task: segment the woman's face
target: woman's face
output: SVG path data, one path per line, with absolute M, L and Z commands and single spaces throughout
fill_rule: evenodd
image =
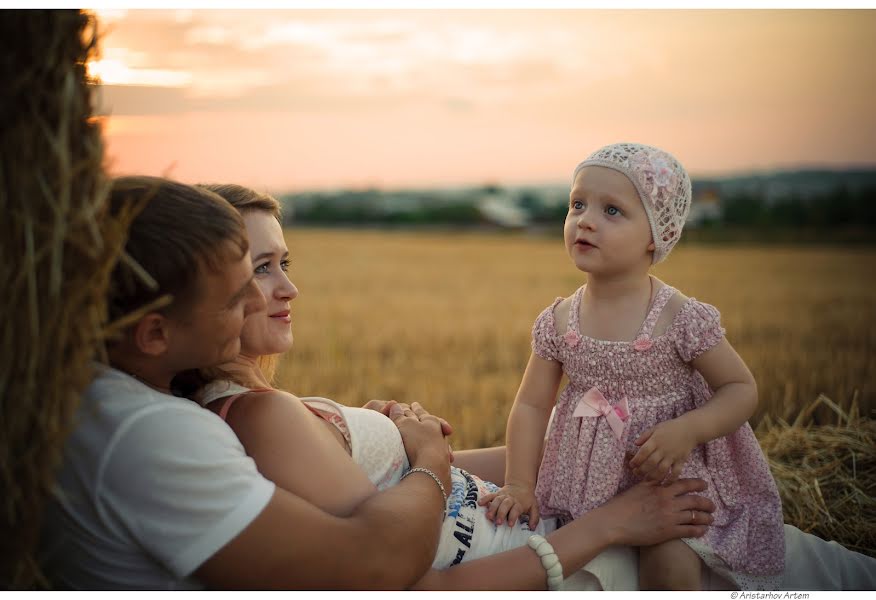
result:
M 289 255 L 281 226 L 273 215 L 265 211 L 251 210 L 242 215 L 248 234 L 255 281 L 266 298 L 266 309 L 249 315 L 246 319 L 241 336 L 241 353 L 253 357 L 281 353 L 289 350 L 293 343 L 291 325 L 290 302 L 298 296 L 298 290 L 288 277 Z

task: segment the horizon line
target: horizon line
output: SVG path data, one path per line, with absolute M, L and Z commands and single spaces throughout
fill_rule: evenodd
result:
M 352 183 L 334 186 L 288 187 L 281 189 L 271 186 L 262 187 L 275 195 L 289 195 L 315 193 L 348 192 L 428 192 L 432 191 L 467 190 L 491 187 L 502 189 L 515 189 L 559 187 L 569 186 L 569 182 L 555 181 L 501 182 L 489 179 L 485 179 L 479 182 L 444 184 L 435 183 L 390 185 L 382 186 L 369 183 Z M 754 177 L 823 172 L 827 173 L 876 173 L 876 163 L 868 163 L 840 165 L 812 163 L 774 167 L 762 167 L 748 169 L 690 174 L 691 182 L 738 179 Z

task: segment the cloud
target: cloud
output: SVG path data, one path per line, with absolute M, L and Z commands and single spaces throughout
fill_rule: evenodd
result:
M 153 142 L 156 166 L 172 152 L 182 165 L 203 164 L 203 172 L 250 173 L 251 180 L 288 178 L 288 154 L 293 148 L 301 169 L 294 176 L 331 179 L 345 151 L 350 158 L 340 171 L 356 180 L 381 172 L 388 182 L 401 162 L 417 157 L 405 177 L 455 178 L 550 177 L 565 170 L 581 151 L 617 139 L 641 139 L 676 148 L 694 168 L 721 169 L 809 160 L 845 160 L 853 154 L 863 161 L 876 161 L 876 143 L 870 134 L 876 126 L 876 71 L 865 65 L 876 52 L 876 11 L 476 11 L 353 11 L 131 11 L 115 16 L 104 39 L 104 58 L 121 61 L 135 82 L 146 83 L 157 75 L 176 77 L 174 87 L 108 85 L 101 91 L 106 109 L 120 117 L 114 134 L 119 154 L 130 152 L 131 165 L 145 162 L 144 137 Z M 236 149 L 233 157 L 218 156 L 212 136 L 222 131 L 221 141 Z M 265 162 L 271 151 L 280 159 Z
M 451 112 L 467 113 L 475 111 L 475 104 L 471 101 L 464 98 L 456 97 L 451 97 L 444 100 L 444 104 Z
M 185 73 L 189 78 L 184 96 L 214 102 L 214 110 L 240 106 L 249 98 L 255 107 L 300 106 L 331 98 L 330 105 L 351 105 L 379 95 L 392 105 L 397 99 L 473 95 L 486 86 L 488 95 L 512 97 L 520 86 L 533 85 L 561 68 L 551 44 L 559 43 L 563 36 L 549 31 L 532 31 L 510 35 L 486 20 L 444 11 L 379 12 L 371 11 L 322 12 L 316 11 L 194 11 L 181 18 L 178 14 L 156 11 L 130 11 L 123 20 L 115 21 L 105 42 L 108 56 L 127 65 L 130 73 L 143 75 L 143 79 L 106 82 L 150 84 L 147 73 Z M 262 98 L 265 93 L 279 93 L 275 101 Z M 117 95 L 117 102 L 126 102 L 130 95 Z M 137 101 L 136 106 L 148 110 L 148 105 Z M 118 108 L 132 112 L 134 105 Z
M 102 116 L 143 115 L 165 115 L 182 113 L 191 110 L 192 106 L 190 101 L 186 96 L 184 88 L 158 86 L 102 85 L 96 88 L 95 93 L 97 114 Z

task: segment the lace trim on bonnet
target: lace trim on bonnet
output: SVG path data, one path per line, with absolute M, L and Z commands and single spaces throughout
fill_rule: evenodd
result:
M 580 170 L 587 166 L 600 166 L 613 169 L 625 175 L 633 184 L 645 209 L 650 224 L 655 247 L 652 263 L 656 264 L 664 260 L 679 239 L 690 209 L 692 196 L 691 181 L 685 169 L 677 159 L 667 152 L 656 147 L 635 143 L 619 143 L 606 146 L 597 150 L 575 168 L 572 178 L 572 186 Z

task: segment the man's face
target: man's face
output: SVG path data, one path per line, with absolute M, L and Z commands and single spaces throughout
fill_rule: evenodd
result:
M 198 298 L 190 308 L 184 318 L 174 319 L 170 334 L 169 352 L 174 368 L 178 372 L 186 369 L 212 367 L 235 359 L 240 351 L 240 336 L 247 314 L 265 309 L 265 298 L 253 278 L 253 270 L 250 254 L 246 253 L 240 260 L 234 259 L 219 273 L 214 273 L 206 268 L 202 268 L 199 278 Z

